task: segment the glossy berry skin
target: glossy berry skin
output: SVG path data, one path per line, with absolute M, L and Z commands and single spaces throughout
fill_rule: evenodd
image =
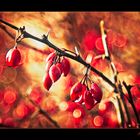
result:
M 7 66 L 13 67 L 17 67 L 20 63 L 21 59 L 21 55 L 19 50 L 15 47 L 11 49 L 7 52 L 6 57 L 6 62 Z
M 62 64 L 63 72 L 64 76 L 67 76 L 70 71 L 70 64 L 69 60 L 64 57 L 63 58 L 61 64 Z
M 60 78 L 61 74 L 61 70 L 54 64 L 53 64 L 50 69 L 49 71 L 49 75 L 53 83 L 55 82 Z
M 46 74 L 43 79 L 43 85 L 45 88 L 45 89 L 49 90 L 52 85 L 52 81 L 49 75 L 49 73 L 46 73 Z
M 102 98 L 103 93 L 102 92 L 101 88 L 95 83 L 94 82 L 91 86 L 91 89 L 95 90 L 94 91 L 93 97 L 94 97 L 97 102 L 100 102 Z
M 83 93 L 85 92 L 86 88 L 86 86 L 81 83 L 77 83 L 71 88 L 70 95 L 71 100 L 81 104 L 82 102 L 83 104 Z
M 58 62 L 56 65 L 60 70 L 62 75 L 63 72 L 63 68 L 62 64 Z
M 53 65 L 53 60 L 49 60 L 46 64 L 45 69 L 46 72 L 49 72 L 50 67 Z
M 94 90 L 92 89 L 90 90 L 86 90 L 84 93 L 84 97 L 83 97 L 85 104 L 86 109 L 89 110 L 90 110 L 94 107 L 95 103 L 94 96 L 93 98 Z
M 79 97 L 81 94 L 82 88 L 82 84 L 80 83 L 76 83 L 71 89 L 70 93 L 70 97 L 72 101 L 74 101 L 79 98 Z
M 46 61 L 47 62 L 50 60 L 54 61 L 53 60 L 55 59 L 56 55 L 56 54 L 57 53 L 53 52 L 51 53 L 47 56 Z

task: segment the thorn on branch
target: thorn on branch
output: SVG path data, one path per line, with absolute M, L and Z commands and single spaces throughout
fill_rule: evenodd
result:
M 43 34 L 42 39 L 44 40 L 48 40 L 51 30 L 50 28 L 49 31 L 48 30 L 47 35 Z

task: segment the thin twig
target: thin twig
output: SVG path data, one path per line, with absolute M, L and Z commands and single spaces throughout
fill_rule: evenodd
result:
M 31 99 L 27 97 L 29 96 L 26 96 L 22 98 L 27 98 L 32 104 L 38 108 L 39 112 L 40 113 L 46 117 L 56 128 L 60 128 L 60 127 L 57 122 L 50 117 L 50 115 L 37 104 Z
M 124 129 L 124 116 L 121 104 L 120 100 L 117 95 L 116 97 L 119 109 L 120 116 L 121 120 L 121 125 Z
M 101 32 L 103 45 L 105 52 L 105 57 L 108 61 L 110 65 L 114 75 L 114 83 L 117 84 L 117 76 L 118 72 L 111 58 L 110 52 L 109 51 L 108 46 L 106 42 L 106 35 L 104 29 L 104 22 L 105 21 L 101 20 L 100 25 Z
M 140 128 L 140 119 L 136 108 L 133 100 L 131 92 L 131 88 L 132 86 L 125 84 L 127 83 L 123 81 L 123 84 L 127 91 L 129 96 L 130 103 L 131 105 L 137 120 L 138 127 Z
M 128 108 L 126 104 L 126 101 L 124 99 L 124 94 L 122 88 L 121 83 L 119 83 L 118 87 L 119 88 L 120 96 L 120 97 L 122 101 L 122 103 L 124 107 L 126 113 L 127 121 L 127 127 L 130 127 L 128 128 L 132 127 L 130 114 Z

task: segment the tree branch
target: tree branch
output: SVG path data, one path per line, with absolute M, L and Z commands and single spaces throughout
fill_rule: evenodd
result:
M 132 86 L 128 85 L 123 81 L 123 84 L 127 91 L 129 96 L 129 100 L 135 114 L 137 121 L 139 129 L 140 127 L 140 121 L 139 116 L 134 103 L 133 100 L 131 93 L 131 91 L 130 91 Z
M 38 108 L 39 112 L 40 113 L 46 117 L 56 128 L 60 128 L 60 127 L 56 121 L 52 119 L 48 113 L 42 109 L 39 105 L 35 103 L 32 99 L 28 98 L 28 96 L 24 96 L 26 97 L 27 97 L 27 98 L 32 104 Z
M 30 38 L 38 41 L 43 43 L 47 45 L 51 48 L 52 48 L 57 51 L 62 55 L 60 56 L 64 56 L 74 60 L 82 64 L 86 67 L 89 67 L 90 66 L 91 71 L 92 71 L 102 78 L 105 82 L 106 82 L 115 89 L 113 90 L 116 91 L 116 85 L 101 72 L 96 69 L 89 64 L 84 61 L 81 57 L 82 56 L 77 55 L 79 56 L 75 56 L 66 52 L 67 51 L 64 51 L 59 48 L 51 43 L 48 39 L 48 34 L 46 37 L 44 34 L 42 39 L 41 39 L 37 37 L 32 35 L 24 30 L 24 28 L 19 28 L 1 19 L 0 18 L 0 22 L 1 22 L 6 25 L 16 30 L 21 31 L 22 35 L 23 33 L 24 38 Z

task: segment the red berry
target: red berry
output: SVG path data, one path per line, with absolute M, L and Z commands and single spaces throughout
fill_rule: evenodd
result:
M 79 81 L 79 83 L 77 83 L 71 88 L 70 95 L 71 100 L 74 101 L 79 98 L 80 94 L 81 96 L 82 87 L 83 83 L 82 85 Z
M 45 73 L 47 74 L 43 77 L 43 84 L 46 89 L 49 90 L 52 85 L 52 81 L 49 75 L 49 73 Z
M 51 60 L 53 61 L 54 60 L 56 56 L 56 52 L 53 52 L 51 53 L 47 56 L 46 61 L 47 63 L 50 59 Z
M 60 69 L 61 73 L 63 72 L 63 68 L 61 62 L 60 64 L 59 62 L 55 65 Z
M 70 95 L 71 100 L 81 104 L 82 102 L 83 104 L 83 95 L 86 89 L 86 86 L 80 83 L 77 83 L 71 88 Z
M 101 101 L 103 93 L 102 92 L 101 88 L 95 83 L 94 82 L 91 86 L 91 89 L 95 90 L 94 91 L 93 95 L 96 101 L 99 102 Z
M 89 110 L 91 110 L 93 107 L 95 103 L 94 97 L 93 96 L 94 90 L 92 89 L 90 90 L 85 91 L 84 96 L 83 98 L 85 103 L 85 107 Z
M 50 69 L 49 72 L 50 77 L 53 83 L 57 81 L 60 77 L 61 76 L 61 72 L 59 68 L 54 64 L 53 64 Z
M 6 57 L 6 62 L 7 66 L 15 67 L 19 65 L 21 60 L 21 55 L 19 50 L 15 47 L 11 49 L 7 52 Z
M 46 72 L 49 72 L 50 67 L 53 65 L 53 60 L 49 60 L 46 64 L 45 69 Z
M 70 64 L 69 60 L 64 57 L 63 57 L 62 61 L 62 65 L 63 71 L 64 76 L 67 76 L 70 71 Z

